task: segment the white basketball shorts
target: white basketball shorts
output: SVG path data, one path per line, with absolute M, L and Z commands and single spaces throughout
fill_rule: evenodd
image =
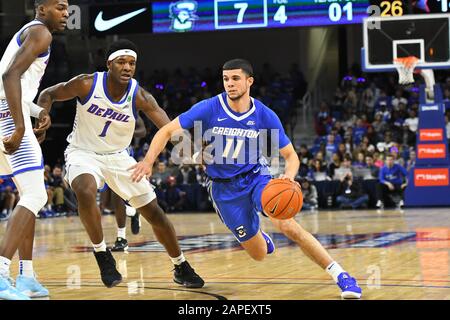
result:
M 155 199 L 156 195 L 151 184 L 148 180 L 143 179 L 138 183 L 131 181 L 131 171 L 126 170 L 133 165 L 136 164 L 136 160 L 128 154 L 126 150 L 117 153 L 109 154 L 98 154 L 94 152 L 76 148 L 69 145 L 65 152 L 66 164 L 66 173 L 65 178 L 71 186 L 74 179 L 82 174 L 90 174 L 95 178 L 97 185 L 97 189 L 102 189 L 105 183 L 118 195 L 123 199 L 129 202 L 132 207 L 139 208 L 149 203 Z

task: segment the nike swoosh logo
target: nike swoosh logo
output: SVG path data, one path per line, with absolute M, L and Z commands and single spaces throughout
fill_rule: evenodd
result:
M 278 206 L 280 202 L 281 198 L 280 196 L 278 199 L 278 200 L 272 209 L 269 211 L 271 215 L 274 213 Z
M 225 120 L 228 118 L 218 118 L 219 123 L 220 122 Z
M 108 30 L 134 17 L 147 10 L 147 8 L 143 8 L 138 10 L 137 10 L 121 16 L 108 20 L 104 20 L 103 17 L 103 11 L 100 11 L 96 18 L 94 25 L 95 29 L 101 32 L 104 31 Z

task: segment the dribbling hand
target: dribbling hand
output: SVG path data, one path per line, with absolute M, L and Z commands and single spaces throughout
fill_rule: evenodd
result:
M 142 161 L 140 161 L 126 170 L 130 171 L 133 170 L 132 175 L 131 173 L 131 178 L 133 182 L 140 182 L 144 177 L 148 179 L 152 174 L 152 166 Z
M 294 183 L 301 189 L 301 188 L 300 184 L 297 181 L 293 180 L 295 179 L 284 174 L 282 174 L 277 178 L 281 179 L 288 180 Z

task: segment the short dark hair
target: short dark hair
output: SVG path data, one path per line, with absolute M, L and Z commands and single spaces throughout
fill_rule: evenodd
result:
M 106 59 L 114 52 L 124 49 L 129 49 L 135 51 L 138 55 L 138 49 L 136 45 L 131 41 L 126 39 L 121 39 L 112 43 L 109 48 L 106 54 Z
M 247 60 L 243 59 L 234 59 L 227 61 L 223 66 L 222 70 L 227 70 L 242 69 L 248 76 L 253 77 L 253 68 L 251 64 Z
M 46 4 L 45 3 L 49 0 L 34 0 L 34 5 L 35 9 L 40 5 Z

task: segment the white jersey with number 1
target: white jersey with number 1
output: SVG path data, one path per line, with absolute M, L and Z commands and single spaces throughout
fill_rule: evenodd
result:
M 131 79 L 126 92 L 119 102 L 113 102 L 107 90 L 106 82 L 108 73 L 104 72 L 98 72 L 94 74 L 93 84 L 89 94 L 84 101 L 77 100 L 77 110 L 72 132 L 66 140 L 70 143 L 69 148 L 75 147 L 76 148 L 101 154 L 120 152 L 128 147 L 132 140 L 135 129 L 135 125 L 137 114 L 135 103 L 136 95 L 138 91 L 139 87 L 138 83 L 135 79 Z

